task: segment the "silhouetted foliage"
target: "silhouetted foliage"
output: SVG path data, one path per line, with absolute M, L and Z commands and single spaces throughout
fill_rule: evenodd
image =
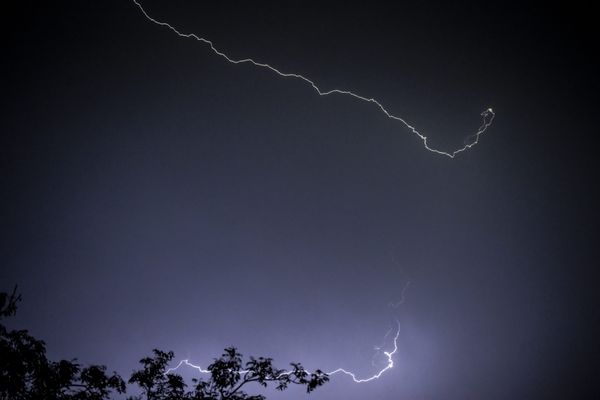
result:
M 143 369 L 134 372 L 129 382 L 138 384 L 142 390 L 142 395 L 134 399 L 163 400 L 171 399 L 204 400 L 265 400 L 264 395 L 249 395 L 241 389 L 250 383 L 256 383 L 266 388 L 271 381 L 277 390 L 284 390 L 291 384 L 304 385 L 308 394 L 329 380 L 328 375 L 319 370 L 309 374 L 299 363 L 293 363 L 288 371 L 273 367 L 271 358 L 251 358 L 244 364 L 241 354 L 234 348 L 230 347 L 207 368 L 210 373 L 210 380 L 193 379 L 193 389 L 186 392 L 187 385 L 179 375 L 167 373 L 167 366 L 173 358 L 173 352 L 166 353 L 159 350 L 154 350 L 154 357 L 140 359 Z
M 120 393 L 125 393 L 125 383 L 117 374 L 107 375 L 105 367 L 94 365 L 87 367 L 83 367 L 74 360 L 69 361 L 63 360 L 56 362 L 49 361 L 46 357 L 45 343 L 32 337 L 26 330 L 9 330 L 0 322 L 0 400 L 7 400 L 52 399 L 63 400 L 97 400 L 108 399 L 112 391 Z M 16 295 L 16 287 L 12 294 L 0 293 L 0 321 L 4 318 L 15 315 L 20 296 Z
M 129 399 L 140 399 L 145 398 L 149 400 L 170 399 L 177 400 L 186 398 L 185 393 L 186 385 L 181 376 L 173 374 L 166 374 L 167 367 L 174 357 L 174 352 L 165 352 L 156 349 L 153 350 L 154 358 L 146 357 L 140 360 L 143 367 L 142 369 L 134 372 L 129 380 L 129 383 L 136 383 L 142 390 L 142 396 L 132 397 Z
M 74 360 L 49 361 L 46 357 L 45 343 L 28 334 L 28 330 L 8 330 L 2 323 L 4 318 L 15 315 L 20 298 L 15 287 L 12 294 L 0 293 L 0 400 L 36 400 L 41 399 L 72 400 L 108 400 L 113 393 L 126 393 L 126 384 L 120 376 L 115 373 L 107 375 L 105 366 L 93 365 L 84 368 Z M 252 358 L 244 363 L 242 356 L 235 348 L 230 347 L 208 367 L 210 379 L 193 379 L 190 390 L 180 375 L 168 373 L 168 366 L 174 358 L 174 353 L 154 349 L 152 357 L 140 359 L 141 369 L 132 373 L 128 383 L 139 386 L 141 393 L 128 399 L 136 400 L 265 400 L 264 395 L 249 395 L 241 389 L 254 382 L 266 388 L 271 382 L 277 390 L 285 390 L 291 384 L 305 386 L 308 394 L 329 380 L 328 375 L 319 370 L 310 373 L 297 363 L 293 363 L 288 371 L 273 367 L 271 358 Z

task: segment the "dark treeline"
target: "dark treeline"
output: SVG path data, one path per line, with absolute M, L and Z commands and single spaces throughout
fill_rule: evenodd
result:
M 264 400 L 264 395 L 250 395 L 244 391 L 248 384 L 256 383 L 266 388 L 270 382 L 278 390 L 284 390 L 292 384 L 305 386 L 308 393 L 327 382 L 328 375 L 319 370 L 309 374 L 299 363 L 292 363 L 289 371 L 274 368 L 271 358 L 251 358 L 245 362 L 239 352 L 233 347 L 225 349 L 224 353 L 207 367 L 211 375 L 207 380 L 193 379 L 190 386 L 178 374 L 166 373 L 175 353 L 154 349 L 152 355 L 140 360 L 141 368 L 133 372 L 127 382 L 116 372 L 108 373 L 106 367 L 101 365 L 82 366 L 75 360 L 52 361 L 47 359 L 45 343 L 29 334 L 27 330 L 9 330 L 4 324 L 4 319 L 15 315 L 21 298 L 16 289 L 11 293 L 0 292 L 0 400 L 56 399 L 61 400 L 103 400 L 116 396 L 125 398 L 128 388 L 137 394 L 126 398 L 130 400 Z

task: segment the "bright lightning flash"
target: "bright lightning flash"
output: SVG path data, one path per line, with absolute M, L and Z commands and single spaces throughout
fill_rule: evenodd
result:
M 330 376 L 338 374 L 344 374 L 351 377 L 352 380 L 356 383 L 366 383 L 380 378 L 385 372 L 394 367 L 394 363 L 393 356 L 397 353 L 398 349 L 397 343 L 400 333 L 400 324 L 398 320 L 396 320 L 397 324 L 397 329 L 393 341 L 393 349 L 390 351 L 383 351 L 383 354 L 387 357 L 387 362 L 386 366 L 373 375 L 365 378 L 360 378 L 354 373 L 345 369 L 341 368 L 336 369 L 330 372 L 325 373 Z M 197 370 L 203 374 L 210 374 L 210 371 L 192 363 L 186 359 L 181 361 L 174 367 L 169 369 L 164 373 L 167 374 L 172 373 L 184 365 Z M 289 375 L 292 372 L 286 371 L 279 376 Z M 248 370 L 243 370 L 239 373 L 244 374 L 249 372 Z
M 147 19 L 155 24 L 168 28 L 180 37 L 194 39 L 209 46 L 210 50 L 215 54 L 223 58 L 228 62 L 234 64 L 249 64 L 269 70 L 281 77 L 298 79 L 308 84 L 321 96 L 336 94 L 349 96 L 361 101 L 374 104 L 389 118 L 400 122 L 413 133 L 421 139 L 426 150 L 452 158 L 458 154 L 476 145 L 480 137 L 488 128 L 492 124 L 495 114 L 491 108 L 484 110 L 481 114 L 483 121 L 475 133 L 470 135 L 464 146 L 452 151 L 444 151 L 429 146 L 427 137 L 402 118 L 391 114 L 377 99 L 361 96 L 351 91 L 338 89 L 323 90 L 317 86 L 315 82 L 300 74 L 283 72 L 268 64 L 256 61 L 250 58 L 234 59 L 216 48 L 212 41 L 191 33 L 183 33 L 168 23 L 156 20 L 147 13 L 138 0 L 133 0 Z M 397 320 L 397 329 L 393 341 L 393 350 L 383 352 L 387 360 L 387 365 L 372 376 L 361 378 L 354 373 L 343 368 L 339 368 L 327 373 L 329 375 L 343 374 L 351 377 L 354 382 L 359 383 L 369 382 L 380 378 L 383 374 L 394 366 L 393 356 L 397 353 L 398 349 L 397 341 L 400 333 L 400 324 Z M 175 367 L 169 369 L 165 372 L 170 374 L 184 365 L 195 369 L 204 375 L 211 372 L 193 363 L 186 359 L 179 362 Z M 390 303 L 391 307 L 396 308 L 404 301 L 403 295 L 399 303 Z M 283 376 L 291 372 L 283 372 Z M 239 371 L 244 374 L 249 371 Z M 408 287 L 407 283 L 404 289 Z
M 469 139 L 464 146 L 453 151 L 445 151 L 429 146 L 427 137 L 402 118 L 391 114 L 377 99 L 361 96 L 351 91 L 338 89 L 323 90 L 318 87 L 315 82 L 302 75 L 294 73 L 285 73 L 268 64 L 256 61 L 250 58 L 234 59 L 229 56 L 215 47 L 212 41 L 204 38 L 192 33 L 183 33 L 168 23 L 156 20 L 149 15 L 137 0 L 133 0 L 147 19 L 152 22 L 160 26 L 166 27 L 179 36 L 185 38 L 192 38 L 209 46 L 212 52 L 233 64 L 251 64 L 257 67 L 267 69 L 284 78 L 292 78 L 301 80 L 309 85 L 321 96 L 325 96 L 335 94 L 350 96 L 361 101 L 374 104 L 389 118 L 400 122 L 413 133 L 419 137 L 428 151 L 453 158 L 458 154 L 476 145 L 479 141 L 480 137 L 492 123 L 495 115 L 491 107 L 480 113 L 483 120 L 481 125 L 474 134 L 469 135 Z

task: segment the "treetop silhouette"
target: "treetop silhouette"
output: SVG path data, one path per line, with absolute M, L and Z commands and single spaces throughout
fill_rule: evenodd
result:
M 0 292 L 0 400 L 32 400 L 45 399 L 68 400 L 103 400 L 126 393 L 127 385 L 118 373 L 107 374 L 105 366 L 99 365 L 82 366 L 74 359 L 55 362 L 47 359 L 45 343 L 31 336 L 27 330 L 9 330 L 3 325 L 3 320 L 16 314 L 18 302 L 22 300 L 15 287 L 11 294 Z M 308 394 L 329 380 L 328 375 L 320 370 L 310 373 L 298 363 L 291 363 L 291 369 L 285 370 L 274 367 L 271 358 L 251 357 L 245 362 L 236 348 L 230 347 L 207 368 L 211 376 L 207 379 L 193 379 L 190 389 L 181 376 L 167 371 L 175 353 L 154 349 L 152 357 L 145 357 L 140 360 L 141 369 L 133 372 L 127 383 L 137 385 L 140 393 L 127 399 L 134 400 L 265 400 L 264 394 L 251 395 L 242 390 L 254 383 L 267 388 L 271 382 L 277 390 L 283 391 L 290 385 L 305 386 Z

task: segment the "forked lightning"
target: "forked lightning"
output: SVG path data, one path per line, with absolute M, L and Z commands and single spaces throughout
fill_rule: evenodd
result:
M 397 329 L 393 341 L 393 349 L 390 351 L 383 351 L 383 353 L 386 357 L 387 361 L 386 366 L 373 375 L 365 378 L 360 378 L 354 373 L 344 369 L 340 368 L 334 370 L 325 373 L 330 376 L 338 374 L 344 374 L 351 377 L 352 380 L 357 383 L 366 383 L 380 378 L 383 374 L 394 366 L 393 356 L 397 353 L 398 349 L 397 343 L 400 333 L 400 324 L 397 320 Z M 168 369 L 165 373 L 167 374 L 175 371 L 184 365 L 195 369 L 204 374 L 210 374 L 210 371 L 192 363 L 186 359 L 179 362 L 175 367 Z M 244 374 L 249 371 L 243 370 L 239 372 Z M 283 372 L 281 375 L 289 374 L 291 372 Z
M 192 33 L 183 33 L 168 23 L 157 20 L 150 16 L 137 0 L 133 0 L 147 19 L 155 24 L 168 28 L 180 37 L 194 39 L 207 45 L 213 53 L 233 64 L 249 64 L 269 70 L 281 77 L 298 79 L 308 84 L 321 96 L 336 94 L 350 96 L 361 101 L 374 104 L 389 118 L 400 122 L 413 133 L 421 139 L 425 148 L 429 151 L 452 158 L 458 154 L 476 145 L 479 141 L 480 137 L 488 128 L 496 115 L 490 107 L 481 113 L 482 123 L 475 133 L 469 135 L 465 145 L 453 151 L 445 151 L 429 146 L 427 137 L 402 118 L 391 114 L 378 100 L 359 95 L 351 91 L 338 89 L 323 90 L 317 86 L 315 82 L 300 74 L 283 72 L 268 64 L 256 61 L 250 58 L 236 59 L 231 58 L 225 53 L 217 49 L 211 41 Z M 397 329 L 393 341 L 393 350 L 383 352 L 387 360 L 386 365 L 374 375 L 362 378 L 358 377 L 355 373 L 339 368 L 327 373 L 329 375 L 343 374 L 349 376 L 355 383 L 364 383 L 379 379 L 383 374 L 394 366 L 393 356 L 397 353 L 398 349 L 397 343 L 400 332 L 400 324 L 397 320 Z M 185 365 L 195 369 L 204 374 L 211 372 L 193 363 L 186 359 L 166 372 L 170 373 Z M 393 308 L 397 308 L 404 300 L 404 292 L 408 286 L 408 282 L 404 288 L 399 302 L 389 304 Z M 249 371 L 240 371 L 244 374 Z
M 300 74 L 283 72 L 268 64 L 256 61 L 250 58 L 234 59 L 215 47 L 212 41 L 192 33 L 183 33 L 168 23 L 157 20 L 150 16 L 137 0 L 133 0 L 147 19 L 152 22 L 160 26 L 166 27 L 179 36 L 185 38 L 191 38 L 208 45 L 212 52 L 233 64 L 251 64 L 257 67 L 267 69 L 284 78 L 293 78 L 301 80 L 309 85 L 321 96 L 325 96 L 335 94 L 350 96 L 361 101 L 374 104 L 389 118 L 400 122 L 413 133 L 417 135 L 422 141 L 425 149 L 438 154 L 453 158 L 458 154 L 476 145 L 479 141 L 480 136 L 484 133 L 491 124 L 495 116 L 491 107 L 481 112 L 482 123 L 475 133 L 469 135 L 467 140 L 464 146 L 453 151 L 445 151 L 429 146 L 427 137 L 402 118 L 394 115 L 387 110 L 378 100 L 359 95 L 351 91 L 338 89 L 323 90 L 317 86 L 315 82 Z

